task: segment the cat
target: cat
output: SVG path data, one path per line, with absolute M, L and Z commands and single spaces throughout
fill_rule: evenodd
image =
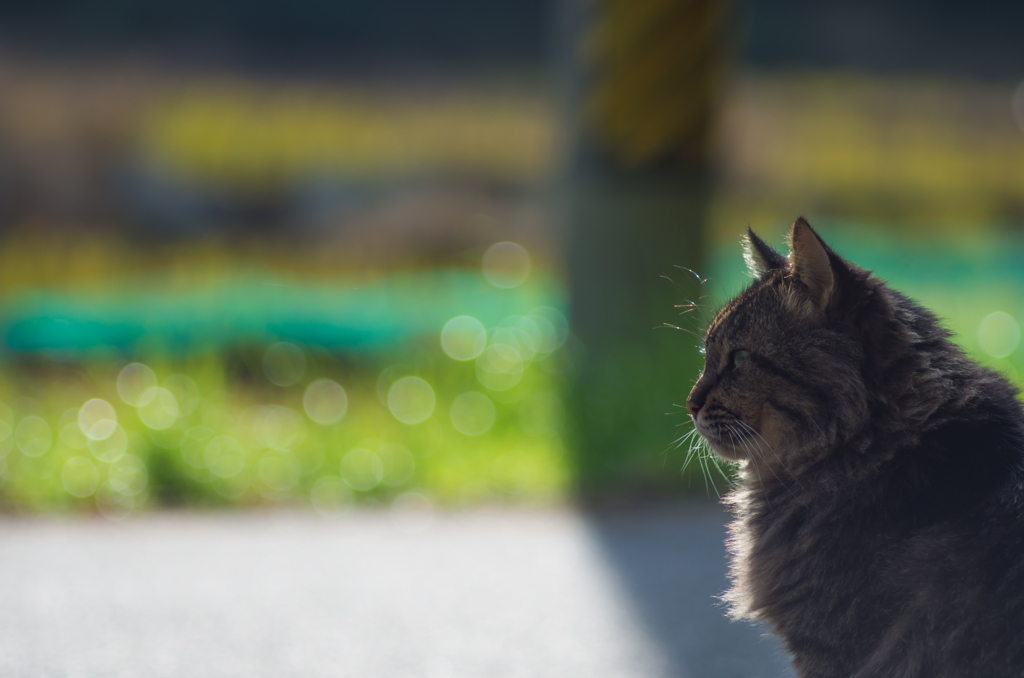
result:
M 1000 375 L 975 363 L 954 344 L 935 316 L 860 267 L 841 259 L 801 217 L 792 227 L 788 258 L 773 250 L 748 228 L 744 252 L 755 281 L 717 313 L 704 334 L 705 367 L 685 403 L 696 429 L 720 457 L 740 462 L 739 481 L 725 498 L 733 514 L 729 537 L 731 587 L 724 597 L 734 618 L 765 620 L 784 641 L 801 678 L 1024 677 L 1024 413 L 1015 388 Z

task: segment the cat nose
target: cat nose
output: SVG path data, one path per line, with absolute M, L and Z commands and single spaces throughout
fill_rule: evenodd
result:
M 689 414 L 694 417 L 696 416 L 705 403 L 706 398 L 712 386 L 711 379 L 703 374 L 692 389 L 686 401 L 686 408 Z

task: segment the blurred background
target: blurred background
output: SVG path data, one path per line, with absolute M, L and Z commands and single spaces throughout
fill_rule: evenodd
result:
M 360 504 L 410 508 L 559 503 L 576 498 L 630 502 L 690 494 L 713 498 L 724 476 L 698 460 L 682 471 L 688 448 L 675 443 L 688 429 L 681 405 L 700 367 L 697 336 L 717 306 L 745 284 L 738 241 L 748 224 L 777 246 L 794 217 L 804 214 L 837 250 L 937 310 L 970 354 L 1018 379 L 1024 300 L 1024 6 L 1014 3 L 659 0 L 548 0 L 323 2 L 66 2 L 0 5 L 0 504 L 6 512 L 86 512 L 117 520 L 156 508 L 306 506 L 328 515 Z
M 791 676 L 784 650 L 759 627 L 727 621 L 715 597 L 726 588 L 725 515 L 715 502 L 732 472 L 692 453 L 683 403 L 701 367 L 698 338 L 717 307 L 747 284 L 739 241 L 748 225 L 779 248 L 793 219 L 804 214 L 835 249 L 935 310 L 971 355 L 1020 382 L 1024 374 L 1024 56 L 1024 2 L 931 0 L 432 0 L 249 0 L 49 1 L 0 5 L 0 580 L 0 674 L 83 676 L 321 676 L 741 678 Z

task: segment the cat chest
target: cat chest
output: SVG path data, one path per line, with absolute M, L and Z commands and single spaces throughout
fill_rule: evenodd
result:
M 859 526 L 839 525 L 826 521 L 795 521 L 792 525 L 774 525 L 758 533 L 747 564 L 747 579 L 752 590 L 752 606 L 786 635 L 804 638 L 836 652 L 846 647 L 871 645 L 892 622 L 899 606 L 898 601 L 906 598 L 905 582 L 901 581 L 899 561 L 900 546 L 898 540 L 877 525 L 863 524 Z

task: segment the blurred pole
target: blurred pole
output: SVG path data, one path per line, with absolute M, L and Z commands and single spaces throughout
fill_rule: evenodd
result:
M 729 55 L 731 4 L 728 0 L 562 0 L 558 43 L 563 71 L 566 156 L 560 199 L 567 228 L 572 300 L 572 326 L 581 343 L 570 395 L 575 450 L 581 488 L 585 494 L 616 494 L 681 489 L 680 470 L 685 450 L 665 450 L 688 428 L 675 428 L 687 419 L 681 405 L 699 369 L 698 341 L 692 334 L 662 327 L 666 322 L 700 332 L 701 320 L 680 316 L 676 305 L 704 294 L 693 274 L 679 267 L 702 271 L 702 230 L 709 199 L 709 145 L 713 108 Z

